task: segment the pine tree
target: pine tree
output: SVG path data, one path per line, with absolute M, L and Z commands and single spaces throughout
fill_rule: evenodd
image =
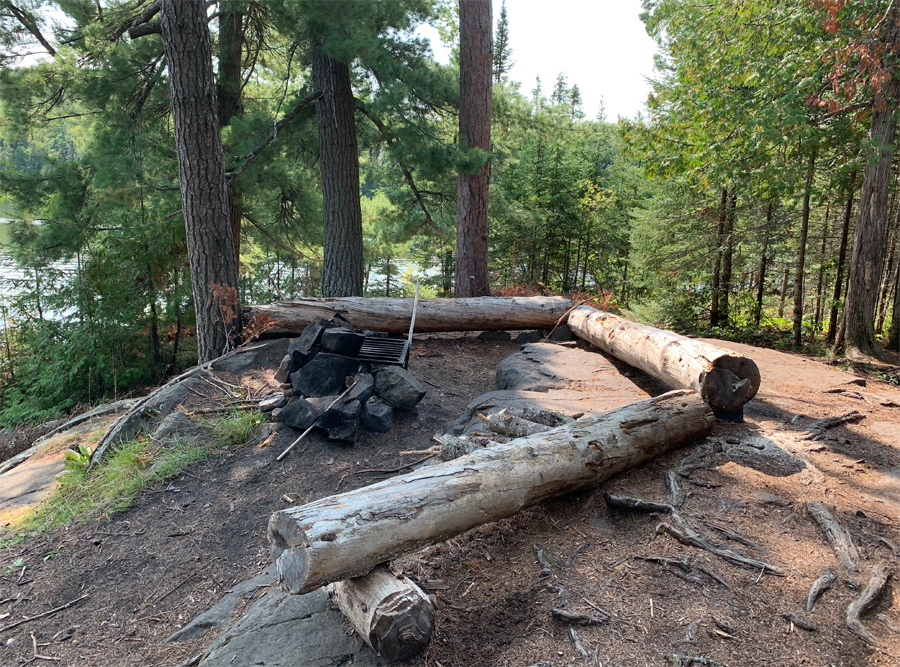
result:
M 494 40 L 493 71 L 494 83 L 498 83 L 507 80 L 507 75 L 516 61 L 511 60 L 512 50 L 509 43 L 509 27 L 506 6 L 506 0 L 503 0 Z

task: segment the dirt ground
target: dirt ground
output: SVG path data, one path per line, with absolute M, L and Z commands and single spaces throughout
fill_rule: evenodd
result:
M 900 555 L 892 551 L 900 541 L 900 408 L 881 405 L 872 395 L 900 402 L 898 389 L 870 381 L 858 396 L 822 393 L 851 377 L 822 364 L 766 350 L 727 343 L 755 357 L 764 378 L 760 395 L 748 405 L 744 423 L 719 422 L 711 438 L 617 477 L 595 491 L 563 497 L 477 529 L 405 559 L 400 564 L 437 599 L 437 626 L 428 650 L 411 663 L 416 667 L 525 667 L 536 663 L 630 667 L 679 664 L 669 653 L 703 657 L 708 665 L 894 666 L 900 653 Z M 162 644 L 162 640 L 212 604 L 235 583 L 258 573 L 270 560 L 264 529 L 272 511 L 371 483 L 417 459 L 398 452 L 427 448 L 443 423 L 458 416 L 470 399 L 492 389 L 497 363 L 519 349 L 513 342 L 484 342 L 468 337 L 422 337 L 415 342 L 410 368 L 430 392 L 414 413 L 401 415 L 389 434 L 364 433 L 354 447 L 333 446 L 314 438 L 279 464 L 272 460 L 297 434 L 283 425 L 264 449 L 251 444 L 194 467 L 173 482 L 142 493 L 128 512 L 55 531 L 0 552 L 0 654 L 0 665 L 51 662 L 34 654 L 59 659 L 58 665 L 174 666 L 203 651 L 218 630 L 179 645 Z M 653 500 L 665 500 L 664 474 L 694 452 L 708 450 L 706 465 L 691 476 L 683 512 L 692 519 L 726 527 L 760 544 L 753 554 L 787 570 L 784 578 L 745 570 L 653 531 L 663 517 L 607 509 L 603 492 L 627 493 Z M 822 500 L 852 533 L 863 557 L 857 574 L 840 570 L 830 547 L 803 507 L 807 500 Z M 896 577 L 863 622 L 882 645 L 871 647 L 845 629 L 846 606 L 860 593 L 875 562 L 891 565 Z M 793 474 L 716 455 L 715 443 L 745 442 L 767 437 L 806 465 Z M 550 609 L 559 606 L 586 614 L 600 608 L 612 617 L 610 623 L 576 630 L 588 658 L 578 657 L 568 624 L 552 619 Z M 730 588 L 704 578 L 686 582 L 661 565 L 634 556 L 682 556 L 715 571 Z M 803 611 L 810 584 L 824 567 L 836 568 L 839 582 L 821 597 L 811 615 Z M 809 426 L 817 419 L 855 410 L 865 415 L 860 421 L 829 429 L 821 440 L 809 439 Z M 817 625 L 815 633 L 801 630 L 781 616 L 788 610 Z M 7 630 L 5 626 L 74 601 L 71 607 Z M 535 544 L 546 551 L 553 573 L 543 576 L 535 556 Z M 271 381 L 271 372 L 224 380 L 261 385 Z M 632 373 L 632 379 L 649 392 L 655 383 Z

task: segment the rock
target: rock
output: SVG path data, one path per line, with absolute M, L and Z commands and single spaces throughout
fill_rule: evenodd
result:
M 405 410 L 411 410 L 426 394 L 426 388 L 406 370 L 398 366 L 390 366 L 379 371 L 375 377 L 375 393 L 384 400 L 395 407 Z
M 341 328 L 335 328 L 326 331 L 323 333 L 320 344 L 323 351 L 350 357 L 358 357 L 361 348 L 365 339 L 363 334 Z
M 277 371 L 275 372 L 274 377 L 275 381 L 279 383 L 286 383 L 294 369 L 292 356 L 288 353 L 282 360 Z
M 370 374 L 365 374 L 358 377 L 356 383 L 343 400 L 343 404 L 349 403 L 350 401 L 357 400 L 362 404 L 366 403 L 373 395 L 375 382 L 374 376 Z
M 277 567 L 273 562 L 261 574 L 232 586 L 230 592 L 225 594 L 211 608 L 197 616 L 182 628 L 165 639 L 163 643 L 170 643 L 183 641 L 197 637 L 211 627 L 222 628 L 227 627 L 235 610 L 241 599 L 253 595 L 259 587 L 266 587 L 277 581 L 278 577 Z
M 286 407 L 282 409 L 282 416 L 286 424 L 294 428 L 305 430 L 314 423 L 321 415 L 321 410 L 319 410 L 303 398 L 295 397 Z
M 565 342 L 572 341 L 575 337 L 567 323 L 556 327 L 549 336 L 549 340 L 555 342 Z
M 357 399 L 343 405 L 336 406 L 326 411 L 316 422 L 316 426 L 326 431 L 330 441 L 348 444 L 354 444 L 356 440 L 356 435 L 358 428 L 360 411 L 362 406 Z
M 385 432 L 391 429 L 393 425 L 393 408 L 389 405 L 376 397 L 372 397 L 364 405 L 361 413 L 360 422 L 364 429 L 376 432 Z
M 289 340 L 285 338 L 263 341 L 259 341 L 245 345 L 212 362 L 211 367 L 214 371 L 222 371 L 239 375 L 251 368 L 260 369 L 270 369 L 277 366 L 281 360 L 288 352 Z
M 512 338 L 509 333 L 505 331 L 482 331 L 477 337 L 478 340 L 483 341 L 508 341 Z
M 283 393 L 278 394 L 270 394 L 260 400 L 259 405 L 260 410 L 264 413 L 270 412 L 276 408 L 283 408 L 287 403 L 287 399 Z
M 343 391 L 347 377 L 355 375 L 359 370 L 360 362 L 356 359 L 328 353 L 320 353 L 311 361 L 302 368 L 291 375 L 291 380 L 295 394 L 311 397 L 320 397 L 335 394 L 339 394 Z
M 305 399 L 323 414 L 340 395 L 330 395 L 332 396 L 318 397 L 313 397 Z
M 519 344 L 535 343 L 540 342 L 545 337 L 543 332 L 536 330 L 532 331 L 526 332 L 520 332 L 515 339 Z
M 264 665 L 268 667 L 329 667 L 352 664 L 356 667 L 386 667 L 387 663 L 377 656 L 355 633 L 347 634 L 344 630 L 344 622 L 341 612 L 333 607 L 324 588 L 302 595 L 291 595 L 274 588 L 252 605 L 245 615 L 218 636 L 200 663 L 200 667 L 236 667 L 240 665 Z
M 375 331 L 369 330 L 364 330 L 363 333 L 366 337 L 375 338 L 389 338 L 389 334 L 386 332 Z
M 269 414 L 269 418 L 273 421 L 283 421 L 283 408 L 276 408 Z
M 175 440 L 193 444 L 201 442 L 211 437 L 209 430 L 205 428 L 182 412 L 172 412 L 165 417 L 151 436 L 151 441 L 156 445 L 171 445 Z
M 292 340 L 289 345 L 288 352 L 292 357 L 297 370 L 309 361 L 309 356 L 312 351 L 318 344 L 325 330 L 335 326 L 331 321 L 322 319 L 318 319 L 305 327 L 300 337 Z

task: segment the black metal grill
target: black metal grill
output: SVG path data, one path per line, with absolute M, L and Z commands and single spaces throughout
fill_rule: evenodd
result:
M 389 364 L 407 367 L 409 358 L 409 340 L 366 337 L 359 352 L 358 358 L 362 361 L 373 363 Z

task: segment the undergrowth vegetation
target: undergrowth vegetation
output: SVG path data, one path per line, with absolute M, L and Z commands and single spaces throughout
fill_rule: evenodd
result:
M 89 450 L 81 446 L 77 451 L 68 449 L 65 460 L 66 471 L 59 476 L 57 486 L 46 500 L 8 526 L 1 542 L 13 541 L 25 535 L 36 534 L 75 521 L 83 521 L 105 515 L 113 515 L 128 509 L 139 492 L 176 477 L 190 466 L 208 459 L 228 449 L 247 443 L 251 438 L 253 430 L 261 421 L 261 415 L 253 412 L 235 412 L 222 417 L 208 420 L 203 424 L 210 436 L 198 441 L 176 439 L 164 445 L 156 444 L 148 437 L 144 436 L 114 446 L 99 465 L 88 472 Z

